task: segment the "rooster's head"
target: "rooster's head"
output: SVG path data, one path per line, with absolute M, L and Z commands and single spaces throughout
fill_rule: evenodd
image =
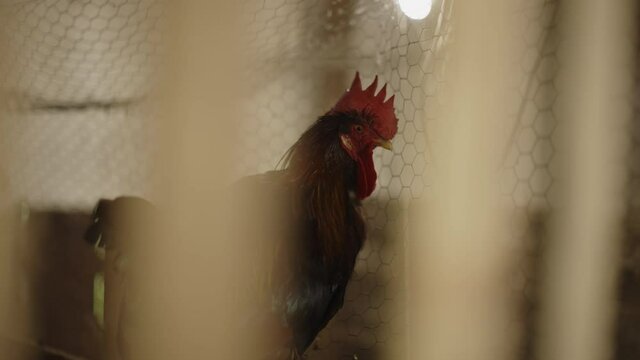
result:
M 377 81 L 377 76 L 369 86 L 363 90 L 359 75 L 357 72 L 350 87 L 342 96 L 328 114 L 341 118 L 339 129 L 339 141 L 343 150 L 356 162 L 358 170 L 357 179 L 357 194 L 360 199 L 364 199 L 374 191 L 377 176 L 373 164 L 372 153 L 374 148 L 378 146 L 391 150 L 392 148 L 391 141 L 397 132 L 398 120 L 394 112 L 394 95 L 386 100 L 386 84 L 376 95 Z
M 398 120 L 394 112 L 394 95 L 386 100 L 386 83 L 376 96 L 377 76 L 374 80 L 366 89 L 362 89 L 361 80 L 357 72 L 350 87 L 331 110 L 331 114 L 343 114 L 346 120 L 340 130 L 340 145 L 357 162 L 362 152 L 369 152 L 377 146 L 392 150 L 391 139 L 396 135 Z

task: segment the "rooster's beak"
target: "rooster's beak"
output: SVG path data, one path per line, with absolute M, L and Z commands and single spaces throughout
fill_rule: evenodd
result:
M 394 149 L 390 140 L 379 139 L 377 142 L 377 145 L 382 147 L 388 150 L 392 151 Z

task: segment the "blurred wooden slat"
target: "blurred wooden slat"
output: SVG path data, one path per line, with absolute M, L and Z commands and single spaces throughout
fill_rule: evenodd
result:
M 454 4 L 455 41 L 451 45 L 451 56 L 445 80 L 449 85 L 447 109 L 436 122 L 438 138 L 432 145 L 434 163 L 431 167 L 433 184 L 420 216 L 421 232 L 413 239 L 410 262 L 415 266 L 409 270 L 412 304 L 410 318 L 412 323 L 409 358 L 433 360 L 449 359 L 486 360 L 510 359 L 513 355 L 514 335 L 508 328 L 515 308 L 505 279 L 512 265 L 506 209 L 501 208 L 499 190 L 501 149 L 506 148 L 505 129 L 511 128 L 507 116 L 510 99 L 506 85 L 510 74 L 509 58 L 514 53 L 509 35 L 513 32 L 508 0 L 458 2 Z
M 168 4 L 166 32 L 168 53 L 158 96 L 153 103 L 159 107 L 157 168 L 154 201 L 160 209 L 163 230 L 154 237 L 136 243 L 132 258 L 141 259 L 133 264 L 131 277 L 140 293 L 140 332 L 130 332 L 134 338 L 132 359 L 192 359 L 215 358 L 223 359 L 246 358 L 243 353 L 252 350 L 241 344 L 252 335 L 247 334 L 245 339 L 234 336 L 228 325 L 238 319 L 229 319 L 233 305 L 228 302 L 228 283 L 242 281 L 242 259 L 235 256 L 233 239 L 226 230 L 229 223 L 229 204 L 225 202 L 236 145 L 235 138 L 240 112 L 237 104 L 243 89 L 241 63 L 246 60 L 236 54 L 242 34 L 237 25 L 240 3 L 235 1 L 187 0 Z
M 12 300 L 14 282 L 12 278 L 12 241 L 14 238 L 11 230 L 12 220 L 11 208 L 5 200 L 0 200 L 0 337 L 5 337 L 5 334 L 11 334 L 14 327 L 21 328 L 20 324 L 17 322 L 18 316 L 18 309 L 15 309 Z M 5 339 L 0 340 L 0 358 L 6 359 L 10 358 L 19 360 L 24 357 L 26 353 L 25 349 L 13 346 L 12 342 Z M 6 159 L 6 154 L 0 154 L 0 199 L 8 199 L 8 179 Z M 5 90 L 0 86 L 0 122 L 7 121 L 7 115 Z M 7 45 L 4 32 L 0 32 L 0 61 L 1 63 L 8 50 L 3 48 Z M 5 24 L 9 19 L 5 7 L 0 6 L 0 23 Z
M 541 339 L 537 355 L 540 360 L 562 360 L 566 359 L 603 360 L 612 357 L 613 319 L 616 308 L 615 293 L 624 205 L 626 174 L 625 158 L 629 142 L 628 126 L 631 114 L 630 93 L 635 73 L 633 48 L 635 32 L 636 0 L 603 1 L 595 0 L 562 0 L 560 16 L 561 39 L 559 53 L 560 69 L 556 112 L 560 117 L 559 149 L 561 192 L 556 202 L 559 206 L 552 220 L 549 248 L 545 264 L 542 293 L 543 310 L 539 332 Z

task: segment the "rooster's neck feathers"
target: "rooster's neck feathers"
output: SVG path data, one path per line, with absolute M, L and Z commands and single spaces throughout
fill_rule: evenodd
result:
M 348 231 L 347 213 L 356 200 L 354 196 L 349 195 L 355 191 L 356 184 L 355 180 L 356 164 L 340 146 L 338 138 L 338 130 L 342 120 L 339 115 L 329 114 L 322 117 L 304 133 L 301 137 L 288 151 L 283 159 L 283 164 L 286 169 L 287 177 L 292 184 L 298 194 L 296 198 L 296 206 L 317 222 L 318 236 L 321 242 L 320 247 L 325 259 L 338 259 L 349 246 L 344 246 L 349 237 Z

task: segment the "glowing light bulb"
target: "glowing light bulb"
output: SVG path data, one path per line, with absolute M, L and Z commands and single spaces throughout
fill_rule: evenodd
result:
M 423 19 L 427 17 L 431 10 L 432 4 L 432 0 L 399 0 L 399 4 L 401 9 L 406 16 L 412 19 L 418 20 Z

